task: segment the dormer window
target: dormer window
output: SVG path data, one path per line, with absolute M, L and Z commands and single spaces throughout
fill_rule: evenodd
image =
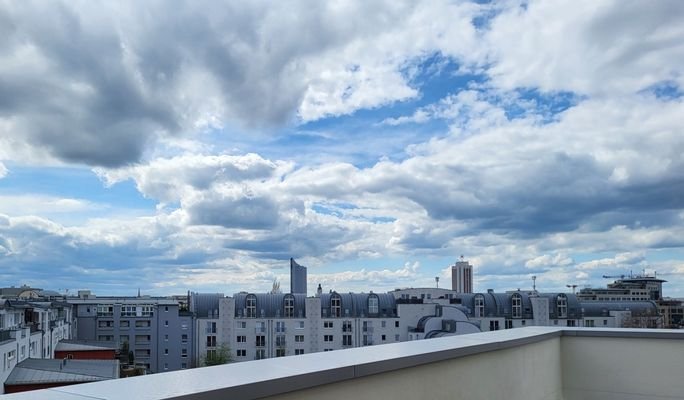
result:
M 246 315 L 244 315 L 248 318 L 256 318 L 257 314 L 256 315 L 257 305 L 257 299 L 255 295 L 253 294 L 249 294 L 246 298 Z
M 562 293 L 557 296 L 557 318 L 567 318 L 567 296 Z
M 379 306 L 379 299 L 377 295 L 373 294 L 371 294 L 368 298 L 368 309 L 369 315 L 376 315 L 378 314 Z
M 341 297 L 336 293 L 334 293 L 331 297 L 330 303 L 331 313 L 331 317 L 340 317 L 341 315 Z
M 513 294 L 511 299 L 512 305 L 512 318 L 522 318 L 522 297 L 520 294 L 516 293 L 514 294 Z
M 481 294 L 477 294 L 474 298 L 474 317 L 476 318 L 480 318 L 484 317 L 485 311 L 484 313 L 485 305 L 484 296 Z
M 294 317 L 294 308 L 295 300 L 293 295 L 289 294 L 284 297 L 284 317 L 286 318 L 290 318 Z

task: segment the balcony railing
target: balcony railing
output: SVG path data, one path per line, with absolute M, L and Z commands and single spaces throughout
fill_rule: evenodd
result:
M 45 400 L 68 397 L 73 400 L 91 398 L 143 398 L 151 400 L 182 399 L 216 400 L 230 398 L 254 399 L 267 397 L 276 400 L 284 397 L 311 400 L 325 398 L 347 398 L 352 394 L 358 398 L 371 398 L 381 391 L 384 397 L 398 400 L 424 398 L 500 399 L 520 400 L 527 399 L 577 400 L 582 399 L 682 399 L 684 384 L 681 378 L 681 351 L 684 344 L 684 331 L 671 330 L 529 327 L 507 330 L 383 345 L 232 364 L 221 366 L 63 387 L 7 396 L 8 400 L 22 399 Z

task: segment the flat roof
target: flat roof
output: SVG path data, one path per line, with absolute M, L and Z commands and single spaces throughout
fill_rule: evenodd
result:
M 5 382 L 5 385 L 43 384 L 48 383 L 67 383 L 90 382 L 114 379 L 119 377 L 119 360 L 70 360 L 48 359 L 28 359 L 19 363 L 12 371 Z
M 117 348 L 113 342 L 99 341 L 77 340 L 61 340 L 56 346 L 54 350 L 57 351 L 81 351 L 104 350 L 116 350 Z

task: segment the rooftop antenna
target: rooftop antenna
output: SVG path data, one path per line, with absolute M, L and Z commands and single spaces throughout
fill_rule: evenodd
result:
M 437 275 L 435 278 L 436 283 L 436 287 L 439 288 L 439 279 L 440 279 Z
M 532 276 L 533 284 L 533 291 L 536 291 L 536 281 L 537 277 L 536 276 Z

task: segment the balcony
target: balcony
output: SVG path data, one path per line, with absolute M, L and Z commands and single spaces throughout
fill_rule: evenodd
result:
M 684 332 L 675 330 L 528 327 L 509 330 L 391 344 L 263 360 L 63 387 L 6 396 L 8 400 L 17 399 L 45 400 L 63 398 L 76 400 L 93 398 L 198 399 L 209 400 L 231 398 L 251 399 L 267 397 L 271 399 L 371 398 L 414 399 L 423 398 L 541 400 L 618 399 L 641 400 L 658 398 L 683 399 L 684 382 L 681 378 L 681 355 L 684 348 Z

